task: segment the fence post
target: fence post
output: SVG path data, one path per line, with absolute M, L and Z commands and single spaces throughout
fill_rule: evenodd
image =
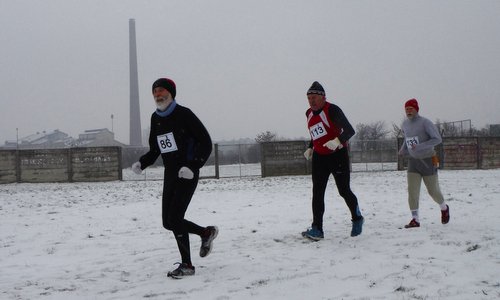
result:
M 218 179 L 220 178 L 219 167 L 219 159 L 218 144 L 214 144 L 214 162 L 215 174 L 215 178 Z
M 118 170 L 118 177 L 121 182 L 123 179 L 123 174 L 122 153 L 122 147 L 115 147 L 117 148 Z
M 16 182 L 19 183 L 21 182 L 21 162 L 20 151 L 18 148 L 16 151 L 16 163 L 15 161 L 16 167 Z
M 262 178 L 266 177 L 267 172 L 266 167 L 266 159 L 265 146 L 265 142 L 261 142 L 260 144 L 261 152 L 261 176 Z
M 477 169 L 481 169 L 482 164 L 482 160 L 481 149 L 479 137 L 476 137 L 476 153 Z
M 68 182 L 73 182 L 73 170 L 72 153 L 72 148 L 68 148 L 67 153 L 67 166 L 68 178 Z
M 400 170 L 404 170 L 404 162 L 402 160 L 402 156 L 400 155 L 399 154 L 400 145 L 402 145 L 402 143 L 400 143 L 400 139 L 402 142 L 402 138 L 397 137 L 396 140 L 396 151 L 398 151 L 397 156 L 397 170 L 402 171 Z
M 239 170 L 239 176 L 241 179 L 242 174 L 241 161 L 241 144 L 238 144 L 238 154 Z

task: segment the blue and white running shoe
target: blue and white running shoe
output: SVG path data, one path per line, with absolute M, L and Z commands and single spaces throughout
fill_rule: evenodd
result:
M 353 219 L 352 223 L 352 227 L 351 234 L 352 237 L 360 235 L 362 232 L 362 227 L 364 223 L 364 219 L 362 216 L 361 218 L 355 221 Z
M 302 236 L 303 236 L 312 240 L 317 241 L 318 241 L 324 238 L 324 234 L 322 230 L 318 229 L 316 226 L 312 226 L 312 227 L 303 232 L 302 231 Z

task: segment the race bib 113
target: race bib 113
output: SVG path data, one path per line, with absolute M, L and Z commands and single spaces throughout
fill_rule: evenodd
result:
M 411 149 L 412 148 L 419 144 L 419 140 L 418 136 L 413 136 L 415 137 L 410 137 L 406 138 L 406 142 L 407 148 Z
M 328 133 L 327 132 L 322 122 L 320 122 L 314 125 L 309 128 L 311 137 L 314 141 L 315 140 L 324 136 Z

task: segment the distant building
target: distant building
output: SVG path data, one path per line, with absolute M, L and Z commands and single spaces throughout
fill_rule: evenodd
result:
M 67 134 L 58 130 L 54 130 L 48 132 L 44 131 L 33 134 L 20 139 L 17 141 L 6 141 L 3 148 L 8 149 L 30 149 L 65 148 L 70 147 L 74 143 L 74 139 Z
M 6 141 L 4 146 L 0 146 L 0 148 L 12 150 L 13 149 L 53 149 L 60 148 L 83 147 L 91 147 L 114 146 L 125 147 L 126 145 L 119 142 L 114 139 L 114 133 L 105 128 L 101 129 L 86 130 L 84 133 L 80 134 L 78 139 L 74 139 L 67 134 L 58 130 L 38 132 L 20 139 L 17 141 L 13 140 Z
M 87 130 L 84 133 L 80 134 L 78 139 L 75 145 L 78 147 L 92 147 L 113 146 L 118 146 L 122 147 L 127 146 L 119 142 L 114 139 L 114 133 L 110 131 L 106 128 L 99 129 Z

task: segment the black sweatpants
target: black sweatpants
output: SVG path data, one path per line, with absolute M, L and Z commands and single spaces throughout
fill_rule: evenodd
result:
M 313 200 L 312 201 L 313 221 L 312 225 L 317 227 L 318 229 L 323 230 L 323 216 L 325 208 L 324 196 L 330 174 L 333 175 L 338 191 L 341 197 L 343 197 L 350 211 L 352 220 L 357 220 L 361 218 L 361 213 L 358 206 L 358 202 L 357 198 L 350 188 L 350 173 L 349 158 L 347 148 L 343 148 L 328 155 L 321 155 L 315 152 L 314 151 L 312 162 Z
M 164 228 L 173 232 L 181 255 L 182 263 L 191 264 L 190 246 L 189 239 L 189 233 L 196 234 L 202 236 L 204 228 L 192 222 L 185 219 L 185 214 L 198 183 L 199 175 L 199 170 L 192 170 L 194 174 L 194 179 L 188 179 L 178 178 L 178 169 L 170 172 L 166 169 L 164 175 L 164 181 L 162 203 L 162 216 Z

